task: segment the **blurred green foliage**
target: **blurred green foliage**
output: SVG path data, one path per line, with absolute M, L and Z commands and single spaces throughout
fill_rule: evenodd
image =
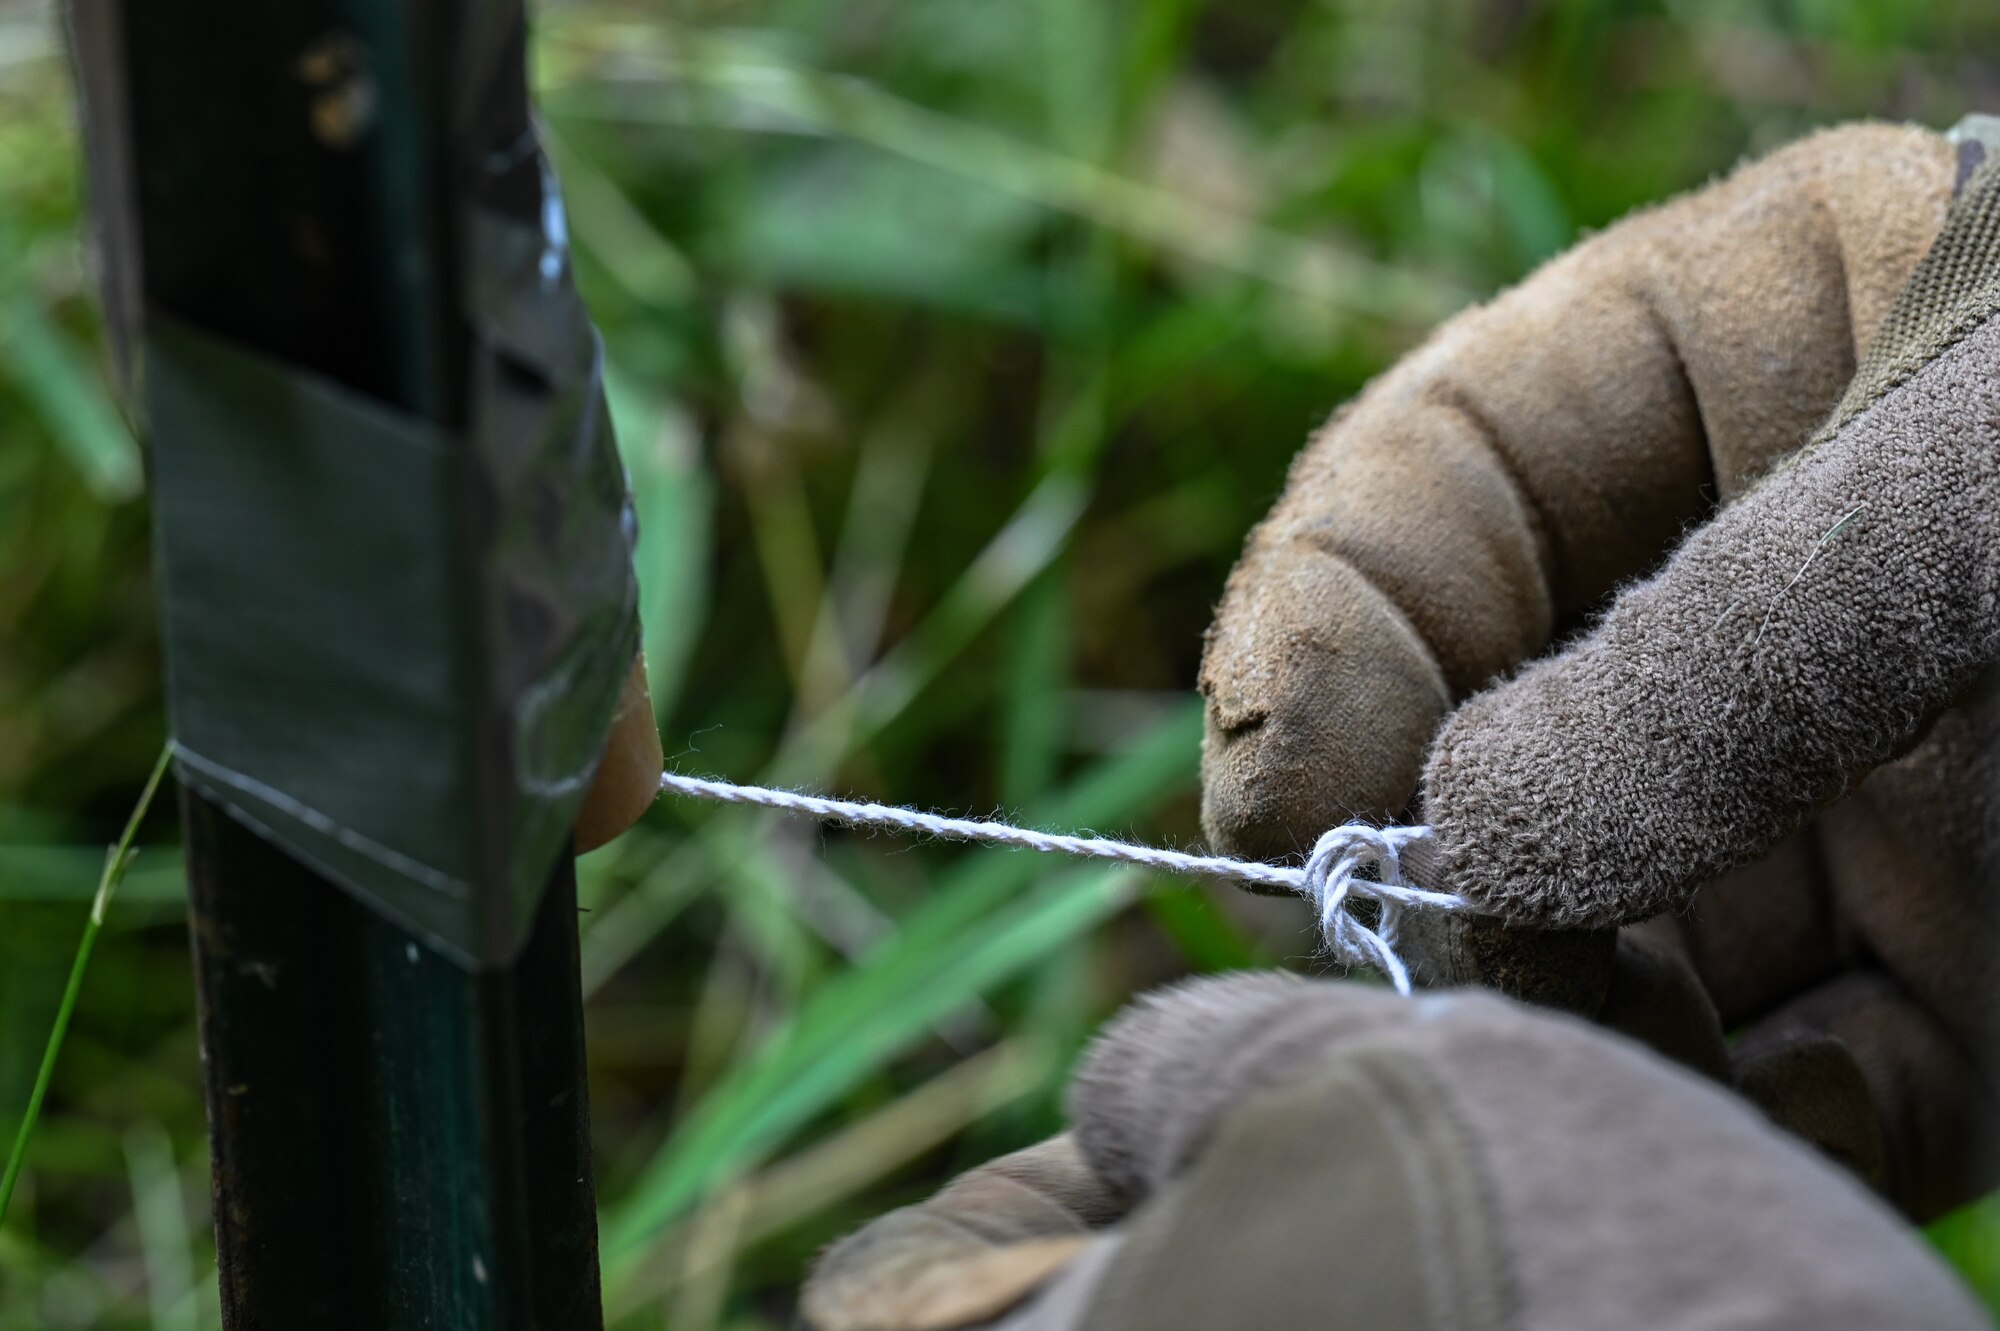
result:
M 1820 124 L 1871 114 L 1943 124 L 2000 100 L 2000 12 L 1985 0 L 1894 6 L 1862 0 L 684 0 L 672 6 L 544 5 L 537 72 L 645 529 L 640 558 L 653 693 L 671 756 L 698 769 L 1182 842 L 1196 836 L 1194 663 L 1220 580 L 1308 430 L 1443 313 L 1515 279 L 1580 234 Z M 1136 988 L 1188 970 L 1300 959 L 1299 918 L 1284 905 L 997 854 L 899 845 L 746 815 L 667 807 L 586 864 L 584 948 L 609 1301 L 614 1326 L 779 1327 L 812 1250 L 867 1215 L 923 1194 L 948 1172 L 1050 1130 L 1063 1071 L 1091 1027 Z M 77 150 L 56 20 L 43 5 L 0 0 L 0 1109 L 0 1141 L 12 1136 L 108 841 L 146 774 L 163 729 L 137 455 L 106 381 L 80 239 Z M 157 817 L 100 944 L 16 1209 L 0 1233 L 0 1326 L 194 1329 L 216 1326 L 197 1056 L 171 817 Z M 1986 1207 L 1940 1225 L 1936 1239 L 1992 1299 L 2000 1300 L 2000 1215 Z

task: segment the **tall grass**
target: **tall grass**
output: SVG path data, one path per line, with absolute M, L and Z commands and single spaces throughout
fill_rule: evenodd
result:
M 1195 837 L 1193 666 L 1223 575 L 1306 431 L 1446 311 L 1511 281 L 1583 232 L 1817 124 L 1868 113 L 1950 122 L 2000 87 L 2000 17 L 1985 3 L 1431 0 L 1035 0 L 693 0 L 674 6 L 554 3 L 541 7 L 536 69 L 645 532 L 639 552 L 649 666 L 668 753 L 690 768 L 1176 842 Z M 802 1262 L 832 1236 L 970 1163 L 1054 1128 L 1061 1076 L 1091 1027 L 1137 987 L 1192 969 L 1300 959 L 1300 918 L 1285 905 L 990 852 L 900 843 L 667 804 L 584 865 L 583 949 L 609 1301 L 615 1327 L 780 1328 Z M 48 10 L 0 0 L 0 1067 L 0 1141 L 32 1090 L 104 843 L 142 784 L 163 730 L 137 454 L 106 389 L 78 231 L 74 132 Z M 170 852 L 140 861 L 102 932 L 0 1240 L 0 1325 L 178 1330 L 216 1325 L 192 995 Z M 1995 1298 L 1998 1215 L 1974 1211 L 1937 1231 L 1961 1267 Z

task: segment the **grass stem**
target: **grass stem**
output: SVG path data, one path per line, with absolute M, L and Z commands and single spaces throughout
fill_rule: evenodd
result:
M 49 1088 L 98 933 L 102 927 L 111 897 L 136 854 L 133 843 L 137 830 L 149 810 L 167 768 L 172 752 L 171 740 L 163 748 L 116 845 L 110 849 L 33 1087 L 0 1181 L 0 1223 L 4 1221 L 25 1161 L 25 1156 Z

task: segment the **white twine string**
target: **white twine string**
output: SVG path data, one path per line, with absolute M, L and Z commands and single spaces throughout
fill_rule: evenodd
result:
M 1430 827 L 1347 824 L 1323 833 L 1302 867 L 1281 866 L 1220 856 L 1196 855 L 1103 838 L 1046 833 L 989 820 L 954 818 L 905 807 L 833 799 L 769 787 L 745 786 L 665 771 L 660 788 L 692 798 L 773 808 L 855 826 L 892 828 L 901 832 L 1121 862 L 1173 873 L 1234 880 L 1295 891 L 1314 905 L 1324 940 L 1334 954 L 1349 964 L 1375 967 L 1405 996 L 1411 992 L 1410 974 L 1396 951 L 1397 930 L 1407 908 L 1418 907 L 1444 911 L 1469 911 L 1472 904 L 1457 895 L 1425 889 L 1405 880 L 1400 859 L 1404 851 L 1433 837 Z M 1363 899 L 1377 904 L 1379 917 L 1371 927 L 1351 907 Z

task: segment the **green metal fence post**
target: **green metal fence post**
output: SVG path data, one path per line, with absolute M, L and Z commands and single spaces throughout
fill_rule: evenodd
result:
M 495 790 L 461 791 L 483 828 L 473 883 L 500 936 L 515 928 L 524 940 L 472 964 L 367 903 L 202 792 L 183 800 L 224 1314 L 228 1331 L 385 1331 L 416 1327 L 585 1331 L 601 1325 L 571 856 L 523 869 Z M 467 179 L 531 139 L 520 0 L 77 0 L 70 11 L 93 150 L 92 177 L 113 327 L 134 341 L 158 320 L 339 386 L 445 433 L 466 426 L 472 318 L 465 260 Z M 491 774 L 511 732 L 491 707 L 476 707 L 467 770 Z M 478 525 L 489 498 L 471 465 L 437 524 Z M 464 53 L 475 44 L 506 76 L 469 86 Z M 509 881 L 528 871 L 547 884 L 538 905 L 509 903 Z M 356 543 L 369 542 L 376 514 L 347 513 Z M 474 607 L 438 603 L 440 622 L 473 623 Z M 489 200 L 501 213 L 545 204 L 527 195 Z M 482 142 L 453 129 L 470 115 L 487 129 Z M 302 573 L 275 562 L 255 576 L 282 581 Z M 393 788 L 397 771 L 355 773 Z

